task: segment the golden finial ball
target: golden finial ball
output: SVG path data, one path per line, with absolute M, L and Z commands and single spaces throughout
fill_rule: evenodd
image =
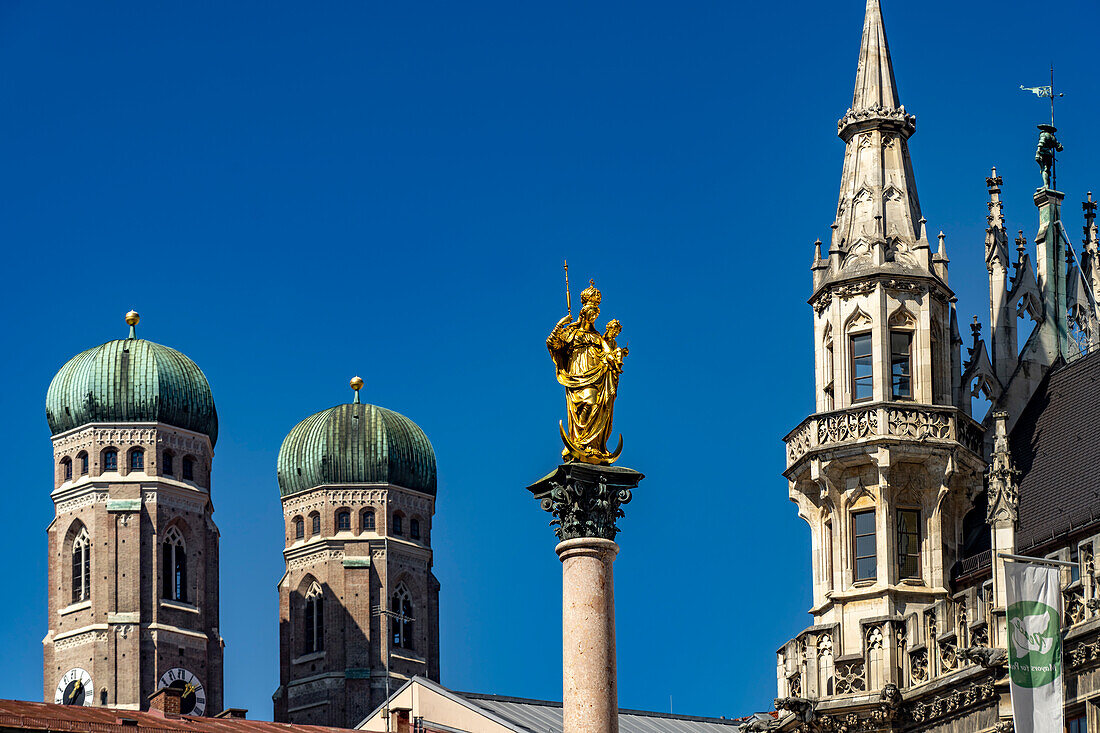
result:
M 358 391 L 363 387 L 364 383 L 363 379 L 355 375 L 350 381 L 350 385 L 353 390 Z
M 128 325 L 133 326 L 137 325 L 139 323 L 140 317 L 136 311 L 132 310 L 125 315 L 125 321 Z

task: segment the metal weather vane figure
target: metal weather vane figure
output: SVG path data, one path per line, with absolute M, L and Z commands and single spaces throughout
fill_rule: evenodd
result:
M 629 348 L 617 346 L 617 337 L 621 331 L 621 324 L 616 319 L 610 320 L 602 334 L 595 329 L 595 322 L 600 312 L 601 293 L 590 279 L 590 286 L 581 293 L 581 308 L 575 321 L 568 315 L 559 320 L 546 340 L 547 348 L 554 362 L 558 381 L 566 388 L 569 429 L 558 423 L 565 448 L 562 453 L 564 460 L 610 466 L 623 450 L 621 434 L 616 450 L 610 453 L 606 447 L 612 431 L 613 413 L 619 379 Z

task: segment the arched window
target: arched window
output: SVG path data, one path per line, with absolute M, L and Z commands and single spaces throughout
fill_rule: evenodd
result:
M 416 518 L 411 518 L 409 524 L 409 528 L 410 538 L 414 540 L 420 540 L 420 521 Z
M 321 522 L 319 513 L 315 512 L 310 515 L 311 525 L 311 536 L 318 536 L 321 532 Z
M 139 471 L 144 469 L 144 451 L 141 449 L 132 449 L 129 455 L 129 469 L 132 471 Z
M 303 653 L 306 654 L 324 651 L 324 618 L 323 591 L 319 583 L 315 582 L 310 586 L 305 598 L 304 617 L 304 642 Z
M 305 527 L 304 520 L 300 517 L 296 517 L 294 520 L 294 525 L 295 539 L 303 539 L 305 535 Z
M 118 450 L 111 448 L 103 451 L 102 472 L 114 472 L 118 470 Z
M 371 509 L 363 510 L 362 519 L 362 527 L 364 531 L 374 531 L 376 528 L 375 512 Z
M 82 602 L 90 599 L 90 536 L 86 527 L 81 526 L 80 530 L 73 541 L 71 557 L 72 563 L 72 603 Z
M 185 456 L 182 461 L 182 478 L 185 480 L 194 480 L 194 459 L 190 456 Z
M 174 474 L 173 455 L 171 451 L 164 451 L 162 459 L 162 473 L 169 476 Z
M 336 525 L 337 531 L 351 531 L 351 520 L 350 511 L 345 509 L 337 512 L 336 519 Z
M 392 642 L 395 647 L 413 650 L 413 608 L 410 595 L 405 586 L 401 583 L 392 595 L 390 611 L 394 614 L 390 619 L 393 638 Z
M 403 518 L 401 514 L 393 514 L 392 530 L 392 534 L 400 537 L 403 533 Z
M 162 598 L 186 602 L 187 576 L 186 550 L 183 536 L 177 527 L 173 526 L 166 531 L 162 547 Z
M 61 464 L 63 480 L 71 480 L 73 476 L 73 468 L 71 459 L 67 457 L 62 459 Z
M 87 475 L 89 470 L 89 458 L 87 453 L 82 451 L 82 452 L 78 454 L 77 459 L 80 465 L 80 475 Z

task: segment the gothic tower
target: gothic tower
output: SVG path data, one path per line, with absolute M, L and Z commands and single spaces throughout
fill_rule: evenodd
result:
M 48 631 L 44 640 L 44 698 L 50 702 L 145 710 L 148 696 L 164 685 L 183 688 L 182 711 L 193 715 L 214 714 L 222 710 L 222 639 L 219 634 L 218 531 L 212 520 L 211 469 L 218 422 L 209 384 L 199 367 L 179 351 L 135 337 L 138 314 L 130 312 L 130 336 L 87 350 L 70 359 L 53 378 L 47 393 L 46 415 L 53 438 L 55 516 L 48 529 Z
M 411 420 L 391 410 L 359 402 L 359 390 L 364 382 L 357 377 L 351 381 L 355 400 L 309 416 L 290 431 L 279 450 L 277 472 L 285 523 L 285 573 L 280 582 L 280 686 L 273 696 L 276 721 L 353 728 L 393 691 L 414 675 L 439 680 L 438 582 L 432 573 L 431 527 L 437 486 L 435 454 L 425 433 Z
M 937 621 L 931 608 L 948 594 L 950 570 L 958 555 L 965 515 L 982 486 L 982 430 L 969 416 L 969 396 L 962 394 L 959 342 L 943 233 L 932 251 L 919 202 L 908 145 L 916 120 L 899 101 L 879 0 L 867 0 L 852 106 L 838 122 L 838 134 L 846 146 L 836 215 L 826 256 L 818 241 L 812 266 L 816 411 L 786 437 L 789 496 L 812 531 L 813 625 L 779 651 L 779 695 L 820 698 L 879 690 L 890 682 L 904 688 L 927 678 L 927 655 L 936 653 Z

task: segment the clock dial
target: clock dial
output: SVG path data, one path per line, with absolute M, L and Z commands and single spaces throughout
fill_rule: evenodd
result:
M 203 716 L 206 705 L 206 692 L 197 676 L 185 668 L 177 667 L 168 670 L 162 675 L 159 681 L 158 688 L 169 687 L 177 688 L 182 690 L 180 703 L 181 709 L 181 714 L 186 715 Z
M 55 704 L 91 706 L 93 701 L 93 687 L 90 675 L 86 670 L 79 668 L 73 668 L 66 672 L 59 682 L 55 692 Z

